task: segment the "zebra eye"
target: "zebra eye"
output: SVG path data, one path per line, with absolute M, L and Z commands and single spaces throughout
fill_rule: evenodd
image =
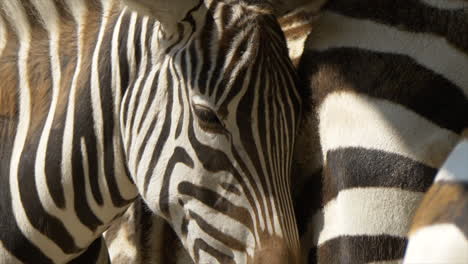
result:
M 225 129 L 222 122 L 220 120 L 215 112 L 211 109 L 205 106 L 200 105 L 196 103 L 193 107 L 194 112 L 198 120 L 199 124 L 201 128 L 210 132 L 218 133 L 222 133 L 226 130 Z

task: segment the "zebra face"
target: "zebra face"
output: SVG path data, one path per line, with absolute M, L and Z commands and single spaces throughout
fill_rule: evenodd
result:
M 292 205 L 289 182 L 291 161 L 301 102 L 295 85 L 295 73 L 289 59 L 283 35 L 274 17 L 267 10 L 236 1 L 203 1 L 191 7 L 182 20 L 169 29 L 163 24 L 144 17 L 141 35 L 141 55 L 135 76 L 124 96 L 122 118 L 123 139 L 130 172 L 142 196 L 151 209 L 169 221 L 196 263 L 293 263 L 297 262 L 298 238 Z

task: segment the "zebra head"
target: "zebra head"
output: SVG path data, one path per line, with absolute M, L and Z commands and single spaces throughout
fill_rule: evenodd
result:
M 152 210 L 166 219 L 172 226 L 193 258 L 198 263 L 297 263 L 299 245 L 290 192 L 290 171 L 294 140 L 301 108 L 301 102 L 296 86 L 296 78 L 281 30 L 268 7 L 237 0 L 214 1 L 204 0 L 141 1 L 126 0 L 127 5 L 145 18 L 137 18 L 134 12 L 131 21 L 142 21 L 135 35 L 135 59 L 130 65 L 130 81 L 122 102 L 121 127 L 129 171 L 141 195 Z

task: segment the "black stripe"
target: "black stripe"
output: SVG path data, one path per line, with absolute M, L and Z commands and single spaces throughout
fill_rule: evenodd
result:
M 228 84 L 233 76 L 233 71 L 235 67 L 238 67 L 243 55 L 249 48 L 251 49 L 254 47 L 249 47 L 249 41 L 251 37 L 248 35 L 243 38 L 237 47 L 233 46 L 233 39 L 240 33 L 238 28 L 230 28 L 226 28 L 223 30 L 219 40 L 215 41 L 218 49 L 216 55 L 216 67 L 212 75 L 210 86 L 214 88 L 217 80 L 221 76 L 221 81 L 218 86 L 218 89 L 215 95 L 215 101 L 218 102 L 221 96 L 228 88 Z M 224 65 L 228 62 L 226 60 L 227 58 L 228 52 L 232 52 L 233 48 L 234 50 L 231 60 L 228 65 Z M 236 78 L 245 79 L 245 75 L 237 73 Z M 230 88 L 238 92 L 241 86 L 234 86 Z M 247 28 L 241 28 L 245 31 L 251 29 Z M 245 66 L 241 68 L 245 69 Z
M 353 91 L 400 104 L 410 109 L 441 127 L 460 133 L 468 124 L 468 100 L 462 91 L 463 87 L 458 87 L 442 76 L 416 63 L 411 57 L 396 54 L 373 52 L 361 49 L 351 48 L 335 48 L 320 52 L 306 49 L 302 58 L 299 71 L 301 76 L 308 81 L 309 85 L 313 85 L 313 100 L 317 107 L 329 93 L 340 91 Z M 330 69 L 325 73 L 323 69 Z M 312 37 L 307 41 L 313 41 Z
M 173 90 L 171 89 L 167 89 L 167 98 L 165 116 L 164 122 L 159 135 L 151 158 L 150 165 L 146 173 L 144 180 L 144 185 L 143 196 L 146 197 L 148 186 L 150 181 L 153 176 L 153 172 L 158 162 L 164 147 L 169 136 L 170 130 L 172 124 L 172 120 Z M 167 87 L 172 87 L 173 85 L 172 79 L 169 71 L 166 71 Z M 142 148 L 146 147 L 143 143 Z M 141 189 L 140 192 L 141 195 Z
M 23 235 L 14 218 L 10 185 L 9 181 L 11 154 L 13 146 L 13 141 L 6 138 L 0 133 L 0 155 L 0 184 L 1 188 L 0 195 L 0 211 L 2 215 L 0 218 L 0 240 L 3 246 L 8 252 L 19 260 L 26 263 L 52 263 L 52 260 L 43 254 L 42 251 L 33 244 Z M 4 122 L 0 122 L 0 132 L 9 127 L 8 121 Z M 14 135 L 16 131 L 10 131 Z M 6 135 L 10 134 L 9 130 Z
M 127 60 L 128 47 L 127 45 L 129 24 L 130 24 L 130 19 L 131 15 L 127 12 L 122 17 L 120 29 L 118 38 L 119 44 L 118 42 L 119 65 L 120 73 L 121 91 L 121 95 L 124 95 L 129 84 L 130 72 L 130 67 Z
M 234 264 L 234 262 L 233 257 L 225 254 L 219 251 L 211 246 L 203 240 L 198 238 L 197 238 L 194 243 L 193 247 L 194 253 L 194 258 L 196 263 L 199 263 L 200 258 L 199 257 L 200 251 L 202 250 L 204 251 L 216 259 L 218 263 L 229 264 Z
M 136 72 L 135 72 L 137 75 L 138 70 L 138 66 L 142 64 L 141 63 L 142 59 L 145 54 L 143 54 L 141 43 L 141 36 L 143 32 L 143 23 L 144 17 L 140 16 L 137 16 L 135 20 L 134 42 L 133 44 L 135 49 L 135 58 Z
M 114 135 L 114 127 L 116 124 L 114 116 L 115 111 L 113 102 L 115 101 L 110 80 L 112 76 L 111 54 L 112 46 L 113 31 L 115 30 L 116 20 L 108 24 L 105 30 L 105 34 L 103 38 L 103 43 L 100 48 L 99 53 L 100 60 L 98 65 L 99 71 L 99 84 L 100 94 L 99 103 L 102 108 L 103 126 L 103 146 L 102 155 L 104 155 L 104 173 L 108 186 L 108 188 L 113 205 L 117 207 L 123 207 L 128 205 L 131 200 L 125 199 L 119 191 L 116 176 L 123 173 L 115 171 L 114 142 L 114 138 L 119 135 Z M 112 98 L 111 102 L 107 101 Z M 149 41 L 145 44 L 149 45 Z M 91 177 L 92 178 L 99 178 L 97 177 Z
M 296 187 L 300 187 L 300 189 L 295 190 L 293 197 L 296 220 L 299 234 L 301 236 L 307 232 L 308 225 L 309 221 L 315 213 L 319 211 L 322 206 L 322 182 L 321 180 L 322 170 L 320 170 L 307 178 L 307 181 L 300 186 L 294 186 Z
M 144 107 L 143 113 L 140 121 L 137 127 L 137 133 L 139 134 L 141 133 L 141 129 L 143 125 L 147 120 L 147 116 L 151 113 L 149 110 L 151 106 L 155 100 L 158 87 L 157 85 L 152 85 L 150 89 L 150 93 L 146 96 L 148 96 L 146 105 Z M 154 65 L 150 64 L 145 74 L 146 74 L 146 78 L 144 82 L 143 81 L 143 86 L 147 84 L 150 73 L 153 69 Z M 158 81 L 160 74 L 159 69 L 155 74 L 154 76 L 153 83 Z M 132 119 L 134 119 L 136 115 L 136 110 L 134 114 L 133 113 Z M 142 96 L 138 95 L 138 99 L 142 98 L 140 97 Z M 153 131 L 148 131 L 149 135 Z M 154 119 L 157 119 L 157 115 L 156 113 L 156 118 Z M 137 160 L 140 161 L 140 159 Z M 146 142 L 148 141 L 143 141 Z
M 430 187 L 437 172 L 437 169 L 429 167 L 421 163 L 399 155 L 378 150 L 351 147 L 332 150 L 327 152 L 327 162 L 323 170 L 323 205 L 337 196 L 340 191 L 351 188 L 362 187 L 380 187 L 397 188 L 410 191 L 419 192 L 425 192 Z
M 198 186 L 186 181 L 182 181 L 178 186 L 178 190 L 180 194 L 189 196 L 194 198 L 211 208 L 212 208 L 218 212 L 228 216 L 233 219 L 234 219 L 240 223 L 242 223 L 251 230 L 254 226 L 249 212 L 246 208 L 237 206 L 225 198 L 221 196 L 217 193 L 209 189 L 199 186 Z
M 459 210 L 458 212 L 453 214 L 454 216 L 454 221 L 455 225 L 459 228 L 464 235 L 466 240 L 468 240 L 468 184 L 464 183 L 459 183 L 460 186 L 463 190 L 463 194 L 464 194 L 457 203 L 458 205 Z M 468 172 L 464 172 L 467 173 L 468 175 Z
M 161 190 L 159 196 L 159 205 L 161 213 L 167 218 L 170 219 L 169 208 L 169 195 L 170 181 L 173 171 L 173 170 L 178 163 L 183 163 L 188 167 L 194 169 L 194 162 L 192 159 L 184 149 L 180 147 L 176 147 L 170 159 L 167 163 L 163 177 L 163 181 L 161 186 Z M 147 187 L 145 184 L 145 193 L 147 189 Z
M 385 235 L 373 236 L 362 235 L 358 236 L 344 236 L 332 239 L 324 243 L 318 248 L 313 248 L 309 251 L 308 262 L 313 263 L 341 264 L 342 263 L 362 263 L 382 261 L 395 260 L 403 258 L 407 242 L 405 238 L 396 237 Z
M 105 242 L 102 237 L 100 237 L 94 241 L 84 252 L 76 258 L 71 261 L 68 262 L 68 264 L 75 264 L 94 263 L 98 263 L 101 251 L 105 253 L 107 256 L 108 263 L 110 263 L 110 260 Z
M 153 242 L 153 239 L 158 239 L 152 236 L 155 234 L 153 222 L 153 219 L 157 217 L 148 207 L 144 201 L 140 198 L 135 201 L 134 206 L 134 219 L 135 225 L 132 225 L 132 228 L 134 228 L 135 236 L 139 235 L 138 239 L 138 243 L 140 243 L 137 248 L 141 255 L 141 263 L 148 263 L 151 259 L 152 252 L 149 251 L 152 247 L 151 243 Z M 160 218 L 158 217 L 159 221 L 165 221 Z
M 465 9 L 451 10 L 441 9 L 423 4 L 423 2 L 416 0 L 381 0 L 377 1 L 369 0 L 333 0 L 328 2 L 324 8 L 344 15 L 365 20 L 373 20 L 380 23 L 396 27 L 400 30 L 421 33 L 431 33 L 442 37 L 455 46 L 462 50 L 468 51 L 468 20 L 468 14 Z
M 94 120 L 90 103 L 91 101 L 91 90 L 85 90 L 81 95 L 77 95 L 75 100 L 76 106 L 73 113 L 75 122 L 74 122 L 72 131 L 64 131 L 64 133 L 74 133 L 72 145 L 67 147 L 72 148 L 72 154 L 71 161 L 72 171 L 71 175 L 74 192 L 74 207 L 80 221 L 94 232 L 102 223 L 92 210 L 88 200 L 82 197 L 86 195 L 85 173 L 84 169 L 88 169 L 89 182 L 93 196 L 96 202 L 103 204 L 103 200 L 99 184 L 98 175 L 100 175 L 98 161 L 101 154 L 99 154 L 97 140 L 94 129 L 89 129 L 94 127 Z M 81 138 L 84 138 L 88 159 L 88 168 L 83 168 L 83 158 L 80 150 Z M 88 79 L 85 84 L 90 86 L 90 79 Z
M 138 85 L 138 91 L 136 86 L 137 82 L 136 80 L 133 84 L 134 88 L 133 86 L 131 93 L 130 92 L 128 101 L 132 100 L 129 98 L 135 98 L 133 103 L 134 103 L 133 113 L 127 113 L 131 115 L 129 122 L 125 124 L 125 128 L 130 128 L 129 131 L 130 137 L 128 145 L 131 146 L 137 141 L 137 134 L 133 130 L 134 125 L 137 114 L 136 114 L 141 105 L 140 101 L 142 97 L 142 93 L 146 86 L 149 81 L 149 76 L 152 69 L 152 65 L 148 62 L 146 68 L 141 71 L 137 72 L 138 77 L 135 79 L 142 78 Z M 157 85 L 152 85 L 151 89 L 157 90 Z M 150 106 L 151 100 L 149 100 L 145 103 Z M 153 80 L 153 84 L 158 82 Z M 142 118 L 142 122 L 144 121 Z M 143 113 L 147 114 L 146 112 Z M 159 78 L 159 73 L 158 76 Z
M 244 173 L 242 175 L 233 165 L 231 161 L 227 155 L 223 152 L 205 145 L 198 141 L 193 130 L 193 126 L 194 123 L 192 114 L 188 123 L 193 125 L 188 128 L 188 137 L 194 150 L 198 150 L 194 153 L 197 155 L 197 159 L 201 162 L 206 170 L 214 173 L 222 171 L 226 171 L 231 173 L 231 174 L 236 180 L 244 191 L 244 196 L 247 201 L 252 205 L 254 204 L 254 199 L 251 193 L 247 191 L 248 189 L 246 183 L 246 177 L 251 177 L 248 172 L 247 166 L 243 162 L 239 154 L 234 146 L 231 146 L 232 151 L 234 158 L 237 162 L 238 165 Z M 257 217 L 257 224 L 259 224 Z M 251 182 L 253 180 L 250 178 Z
M 239 130 L 239 135 L 240 141 L 247 155 L 248 156 L 239 160 L 246 160 L 250 159 L 255 169 L 252 173 L 257 176 L 260 181 L 261 186 L 256 186 L 253 188 L 255 196 L 259 199 L 263 197 L 274 197 L 273 185 L 272 181 L 269 189 L 265 178 L 270 177 L 271 180 L 280 174 L 273 169 L 276 161 L 274 156 L 277 143 L 272 135 L 274 131 L 267 131 L 261 123 L 268 122 L 274 127 L 275 122 L 272 110 L 270 113 L 270 119 L 266 121 L 266 112 L 261 112 L 260 105 L 266 108 L 272 104 L 272 100 L 266 102 L 261 98 L 263 93 L 258 91 L 255 87 L 258 81 L 257 76 L 259 69 L 258 59 L 248 70 L 251 74 L 250 79 L 247 84 L 247 92 L 243 95 L 238 104 L 236 117 L 237 117 L 236 123 Z M 260 97 L 256 99 L 259 106 L 259 117 L 256 121 L 258 122 L 258 130 L 259 136 L 265 141 L 270 135 L 272 154 L 272 160 L 269 160 L 266 141 L 260 146 L 256 146 L 260 143 L 255 141 L 253 135 L 253 123 L 251 119 L 251 111 L 253 109 L 256 91 Z M 273 210 L 271 202 L 261 203 L 259 205 L 259 212 L 261 219 L 267 219 L 271 217 L 264 214 L 271 214 Z M 261 159 L 258 153 L 263 153 L 266 166 L 266 175 L 263 173 Z M 246 179 L 252 183 L 256 182 L 246 167 L 245 173 Z M 262 195 L 259 191 L 260 187 L 265 191 Z M 241 75 L 236 78 L 244 79 L 245 77 Z M 269 92 L 275 86 L 270 85 Z
M 155 71 L 156 65 L 152 64 L 151 58 L 156 55 L 157 51 L 152 50 L 152 46 L 150 42 L 152 38 L 154 33 L 152 29 L 154 25 L 150 19 L 148 22 L 145 43 L 146 48 L 147 48 L 145 56 L 148 58 L 146 71 L 143 74 L 145 77 L 142 82 L 142 88 L 137 95 L 137 100 L 140 100 L 141 96 L 140 95 L 143 90 L 144 86 L 148 85 L 149 76 L 154 69 Z M 143 124 L 147 119 L 146 116 L 148 115 L 149 111 L 156 94 L 158 86 L 152 85 L 150 89 L 150 92 L 147 99 L 148 99 L 146 104 L 139 124 L 137 124 L 137 131 L 139 134 Z M 154 75 L 153 84 L 155 81 L 157 82 L 160 76 L 160 69 L 157 69 L 157 71 Z M 134 119 L 137 114 L 133 113 L 131 126 L 133 126 Z
M 242 252 L 245 251 L 246 246 L 241 242 L 227 234 L 221 230 L 219 230 L 208 222 L 203 219 L 203 217 L 196 213 L 191 210 L 189 210 L 189 215 L 197 224 L 202 230 L 213 238 L 221 242 L 229 248 L 238 251 Z
M 31 225 L 41 233 L 48 237 L 61 248 L 64 252 L 69 254 L 78 252 L 80 249 L 75 243 L 74 239 L 65 227 L 64 223 L 58 218 L 48 213 L 43 206 L 39 197 L 39 190 L 34 177 L 40 177 L 30 168 L 35 168 L 35 163 L 37 156 L 37 148 L 40 139 L 40 135 L 34 135 L 29 131 L 27 140 L 21 155 L 18 168 L 18 175 L 12 175 L 12 177 L 17 177 L 19 184 L 19 193 L 21 201 L 25 210 L 26 215 Z M 44 124 L 42 123 L 39 131 L 41 131 Z
M 207 87 L 211 66 L 214 62 L 212 60 L 211 51 L 212 53 L 211 41 L 212 37 L 217 30 L 216 28 L 216 24 L 214 20 L 213 15 L 214 10 L 210 9 L 212 10 L 207 10 L 207 14 L 206 14 L 202 32 L 201 32 L 197 42 L 199 43 L 200 52 L 200 56 L 203 61 L 201 67 L 198 80 L 198 84 L 197 86 L 201 94 L 208 94 L 212 91 Z M 195 67 L 196 63 L 192 66 Z
M 242 194 L 238 187 L 235 185 L 230 183 L 222 182 L 221 184 L 220 182 L 220 187 L 221 187 L 228 192 L 232 193 L 239 196 L 240 195 Z

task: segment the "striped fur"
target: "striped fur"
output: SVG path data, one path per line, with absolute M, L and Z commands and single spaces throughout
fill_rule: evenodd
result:
M 292 155 L 301 104 L 295 72 L 289 59 L 283 35 L 268 6 L 233 0 L 180 2 L 167 0 L 165 7 L 184 11 L 182 17 L 160 17 L 160 10 L 147 9 L 143 16 L 124 8 L 118 1 L 76 0 L 51 1 L 29 0 L 6 0 L 0 2 L 0 76 L 3 82 L 0 92 L 0 214 L 0 263 L 65 263 L 79 256 L 74 262 L 89 263 L 108 261 L 100 234 L 126 210 L 139 193 L 151 210 L 169 222 L 195 262 L 202 263 L 295 263 L 298 259 L 298 238 L 289 186 Z M 147 1 L 139 1 L 139 10 L 147 8 Z
M 148 214 L 144 204 L 137 202 L 128 209 L 121 221 L 116 222 L 106 231 L 105 238 L 109 246 L 112 264 L 140 263 L 145 264 L 171 263 L 186 264 L 194 263 L 188 258 L 188 252 L 180 245 L 180 241 L 176 239 L 170 226 L 159 216 Z M 286 38 L 290 57 L 295 65 L 297 66 L 303 51 L 304 42 L 317 18 L 317 13 L 322 3 L 315 3 L 296 9 L 280 16 L 279 21 Z M 302 149 L 315 148 L 318 143 L 318 135 L 312 137 L 315 126 L 313 115 L 308 114 L 301 122 L 299 141 L 295 150 L 295 156 L 300 156 L 300 159 L 295 159 L 294 169 L 300 168 L 299 171 L 318 171 L 321 166 L 321 158 L 316 155 L 303 156 Z M 307 175 L 303 172 L 305 176 L 301 178 L 299 174 L 295 174 L 293 178 L 293 187 L 297 193 L 301 193 L 303 184 L 309 180 Z M 281 10 L 288 4 L 295 7 L 300 6 L 300 1 L 281 4 L 276 10 Z
M 295 169 L 294 182 L 296 213 L 300 233 L 303 259 L 308 263 L 401 263 L 408 242 L 407 235 L 413 216 L 424 194 L 433 183 L 433 178 L 458 141 L 460 132 L 467 123 L 466 117 L 468 113 L 467 95 L 468 85 L 461 69 L 467 69 L 466 35 L 460 33 L 468 30 L 463 21 L 467 21 L 466 12 L 459 8 L 467 5 L 462 1 L 411 1 L 407 2 L 330 0 L 325 6 L 320 16 L 310 12 L 322 4 L 318 2 L 280 18 L 288 41 L 289 53 L 311 90 L 310 109 L 307 104 L 298 137 L 294 163 Z M 446 212 L 447 202 L 459 199 L 457 206 L 464 206 L 463 187 L 457 186 L 436 194 L 442 201 L 434 208 L 424 203 L 416 216 L 415 231 L 422 225 L 421 239 L 411 237 L 408 263 L 434 259 L 444 263 L 462 259 L 466 243 L 459 224 L 453 224 L 453 217 L 465 218 L 459 213 Z M 450 225 L 445 224 L 434 232 L 451 232 L 447 239 L 454 239 L 452 244 L 432 243 L 441 233 L 425 232 L 424 226 L 431 229 L 439 210 Z M 433 255 L 419 249 L 428 243 Z M 429 191 L 426 199 L 432 199 L 431 190 L 439 188 L 437 183 Z M 176 263 L 185 263 L 180 257 Z
M 464 70 L 468 68 L 468 3 L 464 1 L 406 1 L 330 0 L 324 6 L 306 41 L 304 51 L 298 67 L 300 76 L 305 79 L 311 90 L 312 111 L 316 115 L 324 166 L 321 173 L 309 173 L 309 178 L 297 203 L 297 214 L 304 256 L 312 263 L 365 263 L 402 261 L 408 240 L 407 236 L 413 216 L 425 192 L 429 189 L 437 172 L 458 141 L 462 129 L 468 125 L 468 80 Z

